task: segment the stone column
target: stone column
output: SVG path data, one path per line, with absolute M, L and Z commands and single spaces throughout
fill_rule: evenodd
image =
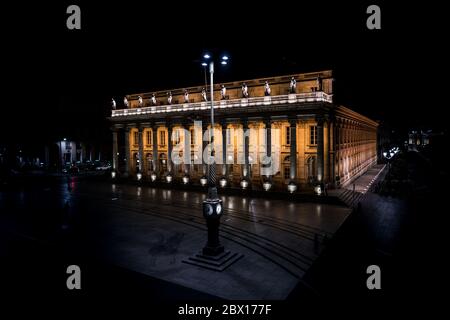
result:
M 306 141 L 308 138 L 308 131 L 309 127 L 307 124 L 307 120 L 303 119 L 299 119 L 297 122 L 298 137 L 298 141 L 297 143 L 298 147 L 297 166 L 297 180 L 301 183 L 307 183 L 308 178 L 307 176 L 306 157 L 305 152 L 306 146 L 310 144 Z
M 322 183 L 324 178 L 324 135 L 323 122 L 323 118 L 318 118 L 317 121 L 317 179 L 319 183 Z
M 168 133 L 168 149 L 167 164 L 167 168 L 168 172 L 173 174 L 172 171 L 172 163 L 171 159 L 172 153 L 172 125 L 170 122 L 167 127 Z
M 244 163 L 243 178 L 250 180 L 249 158 L 249 126 L 247 121 L 244 121 L 243 124 L 244 145 Z
M 297 177 L 297 146 L 297 142 L 296 135 L 297 131 L 296 128 L 297 120 L 295 119 L 289 119 L 290 127 L 290 178 L 291 182 L 295 182 Z
M 221 124 L 222 132 L 222 153 L 223 151 L 222 158 L 223 163 L 222 166 L 222 176 L 228 177 L 227 155 L 227 140 L 226 142 L 227 134 L 227 126 L 226 122 L 222 122 Z
M 112 167 L 113 171 L 117 172 L 118 168 L 118 143 L 117 128 L 112 128 L 112 132 L 113 138 L 112 144 L 113 142 L 112 150 L 113 154 L 112 155 L 113 162 Z
M 130 127 L 126 126 L 124 129 L 125 141 L 124 139 L 125 147 L 125 166 L 124 177 L 128 177 L 129 175 L 130 156 L 130 145 L 129 141 L 130 131 Z
M 143 169 L 143 157 L 144 159 L 143 152 L 143 129 L 141 125 L 139 125 L 138 128 L 138 157 L 139 161 L 138 172 L 142 173 Z
M 158 146 L 157 131 L 157 127 L 155 124 L 152 128 L 152 147 L 153 157 L 152 155 L 153 161 L 153 167 L 152 169 L 154 173 L 158 175 L 158 170 L 159 166 L 158 159 Z
M 267 157 L 271 159 L 272 153 L 272 143 L 271 120 L 269 119 L 265 119 L 264 124 L 265 122 L 265 137 L 266 157 Z M 268 176 L 269 180 L 273 179 L 272 178 L 273 173 L 272 171 L 273 161 L 271 160 L 270 162 L 265 165 L 265 169 L 263 173 L 264 175 Z
M 183 159 L 184 173 L 185 175 L 189 175 L 191 160 L 191 139 L 190 134 L 189 127 L 188 123 L 183 125 L 184 133 L 184 144 Z

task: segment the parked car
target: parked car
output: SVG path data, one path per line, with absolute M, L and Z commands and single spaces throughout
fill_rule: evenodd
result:
M 104 165 L 96 167 L 96 170 L 103 170 L 101 171 L 110 170 L 112 168 L 111 165 L 107 164 L 104 164 Z

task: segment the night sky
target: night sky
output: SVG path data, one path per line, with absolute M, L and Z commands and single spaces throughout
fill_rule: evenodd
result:
M 162 5 L 150 0 L 145 5 L 128 1 L 122 3 L 77 1 L 51 4 L 41 2 L 30 5 L 21 3 L 3 8 L 2 25 L 3 76 L 6 81 L 6 90 L 3 94 L 1 140 L 22 140 L 32 132 L 33 139 L 53 139 L 63 136 L 87 136 L 110 141 L 110 134 L 105 117 L 109 115 L 111 96 L 121 103 L 123 94 L 203 84 L 204 78 L 203 70 L 198 61 L 205 49 L 228 53 L 232 61 L 226 69 L 218 69 L 214 78 L 218 82 L 328 69 L 335 71 L 335 101 L 356 110 L 377 120 L 386 120 L 399 130 L 413 126 L 442 126 L 445 119 L 439 115 L 446 104 L 438 96 L 445 93 L 445 86 L 436 77 L 443 67 L 438 61 L 446 54 L 439 39 L 444 33 L 444 9 L 431 5 L 427 7 L 409 2 L 395 5 L 377 1 L 362 2 L 358 4 L 315 1 L 274 1 L 267 5 L 260 1 L 214 1 L 179 4 L 172 1 L 164 1 Z M 71 4 L 81 5 L 82 31 L 66 29 L 66 7 Z M 366 7 L 371 4 L 378 4 L 381 8 L 382 30 L 366 29 Z M 4 133 L 12 126 L 18 131 L 14 135 Z

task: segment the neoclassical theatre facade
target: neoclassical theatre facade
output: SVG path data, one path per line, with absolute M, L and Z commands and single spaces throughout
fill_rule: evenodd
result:
M 110 119 L 113 138 L 113 177 L 126 177 L 134 179 L 168 183 L 205 184 L 208 167 L 201 159 L 207 159 L 212 145 L 215 152 L 215 164 L 220 186 L 290 191 L 311 189 L 323 183 L 333 187 L 345 186 L 377 162 L 377 122 L 347 108 L 333 103 L 333 76 L 330 70 L 317 72 L 214 84 L 214 142 L 210 145 L 211 115 L 210 89 L 202 86 L 128 95 L 119 104 L 112 100 L 113 108 Z

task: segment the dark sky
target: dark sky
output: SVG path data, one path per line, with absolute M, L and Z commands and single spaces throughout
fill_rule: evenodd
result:
M 334 69 L 336 81 L 335 100 L 375 119 L 389 120 L 394 126 L 405 127 L 412 125 L 441 125 L 444 118 L 437 115 L 445 105 L 435 97 L 445 92 L 445 87 L 435 76 L 442 67 L 438 59 L 445 56 L 443 42 L 438 40 L 444 33 L 443 9 L 431 4 L 427 6 L 407 2 L 394 4 L 376 1 L 353 3 L 333 1 L 275 1 L 268 3 L 261 1 L 211 1 L 180 4 L 173 1 L 147 1 L 146 5 L 129 1 L 116 3 L 96 1 L 75 1 L 50 4 L 41 2 L 30 4 L 20 3 L 4 9 L 2 17 L 3 76 L 7 82 L 2 117 L 2 139 L 9 138 L 4 132 L 13 125 L 18 131 L 13 138 L 20 139 L 32 130 L 35 137 L 42 138 L 84 134 L 110 136 L 105 118 L 109 112 L 109 101 L 113 95 L 120 102 L 123 94 L 201 84 L 204 76 L 198 61 L 205 49 L 228 53 L 232 60 L 227 68 L 216 72 L 216 81 L 227 81 L 326 69 Z M 78 4 L 81 8 L 82 31 L 66 29 L 66 9 L 69 4 Z M 382 30 L 366 29 L 366 9 L 369 4 L 377 4 L 381 7 Z

